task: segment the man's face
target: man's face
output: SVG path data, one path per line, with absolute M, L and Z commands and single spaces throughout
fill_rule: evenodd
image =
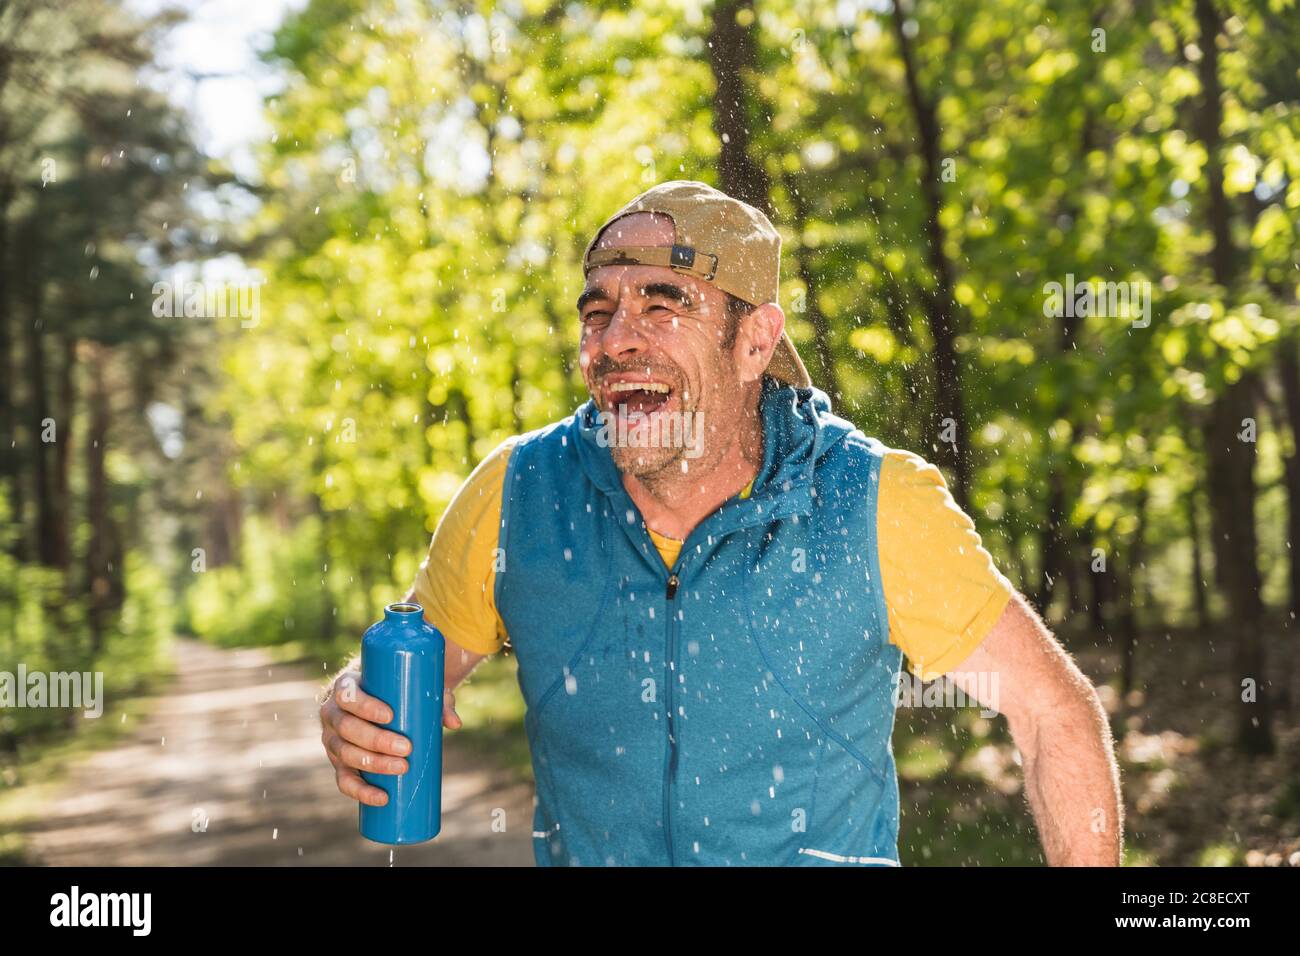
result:
M 720 429 L 735 428 L 739 409 L 734 347 L 723 348 L 727 327 L 725 294 L 714 286 L 663 266 L 609 265 L 592 270 L 577 305 L 582 324 L 580 362 L 585 382 L 598 408 L 628 441 L 611 444 L 614 462 L 624 473 L 646 479 L 672 468 L 686 473 L 695 461 L 707 461 Z M 675 235 L 670 218 L 652 213 L 636 213 L 621 218 L 607 228 L 596 246 L 671 246 Z M 693 435 L 694 448 L 674 437 Z

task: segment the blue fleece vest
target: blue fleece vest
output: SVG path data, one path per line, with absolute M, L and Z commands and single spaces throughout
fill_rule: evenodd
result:
M 496 574 L 495 600 L 516 652 L 538 798 L 532 828 L 538 865 L 768 865 L 897 864 L 898 790 L 891 743 L 901 651 L 889 642 L 876 543 L 876 500 L 884 446 L 833 414 L 823 391 L 782 386 L 765 377 L 762 394 L 764 457 L 749 498 L 732 497 L 691 531 L 673 568 L 665 567 L 599 433 L 597 409 L 589 400 L 570 418 L 522 437 L 510 456 L 504 484 L 500 535 L 505 567 Z

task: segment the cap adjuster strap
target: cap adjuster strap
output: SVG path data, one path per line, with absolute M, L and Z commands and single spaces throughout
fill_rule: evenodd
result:
M 711 281 L 717 273 L 718 257 L 714 254 L 698 252 L 693 246 L 675 245 L 671 247 L 658 246 L 650 247 L 615 247 L 596 250 L 588 255 L 584 272 L 600 266 L 618 264 L 636 264 L 671 267 L 675 270 L 693 275 L 705 281 Z M 696 262 L 701 259 L 710 260 L 707 271 L 697 266 Z
M 716 273 L 717 265 L 717 256 L 709 253 L 697 253 L 694 247 L 676 244 L 671 247 L 670 256 L 670 266 L 687 270 L 700 275 L 706 281 L 712 280 Z M 702 269 L 695 267 L 694 263 L 697 257 L 706 257 L 712 262 L 706 275 Z

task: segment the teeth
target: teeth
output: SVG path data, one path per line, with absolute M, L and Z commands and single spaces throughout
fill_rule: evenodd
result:
M 638 383 L 624 382 L 612 384 L 608 389 L 612 392 L 649 391 L 663 394 L 667 394 L 671 389 L 667 384 L 655 382 Z

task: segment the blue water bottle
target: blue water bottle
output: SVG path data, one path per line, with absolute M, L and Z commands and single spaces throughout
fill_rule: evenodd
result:
M 428 841 L 440 832 L 442 759 L 442 725 L 445 641 L 440 632 L 424 620 L 422 606 L 412 603 L 388 604 L 383 620 L 374 624 L 363 634 L 361 690 L 389 704 L 394 716 L 384 727 L 408 738 L 412 744 L 407 773 L 398 775 L 361 772 L 364 781 L 387 792 L 389 802 L 379 807 L 360 803 L 360 833 L 376 843 L 403 845 Z

